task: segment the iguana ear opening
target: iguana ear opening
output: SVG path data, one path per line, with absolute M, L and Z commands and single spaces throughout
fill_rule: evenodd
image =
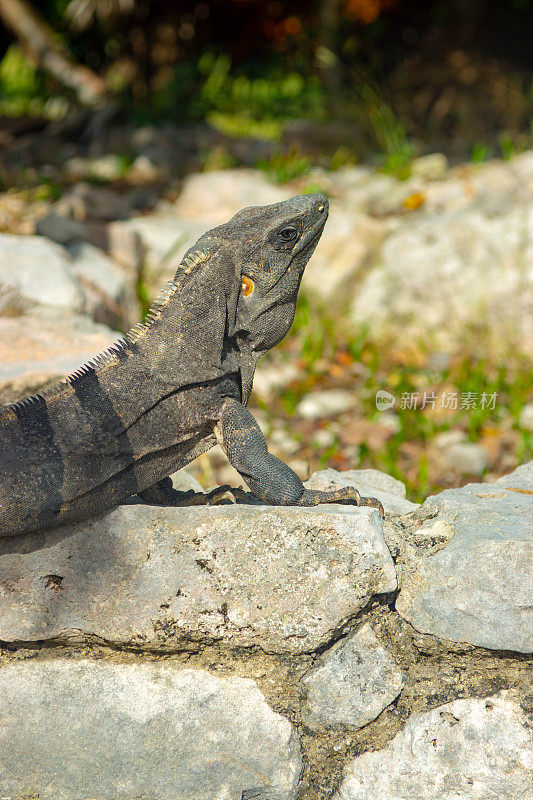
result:
M 245 297 L 249 297 L 253 293 L 254 287 L 254 283 L 252 279 L 245 275 L 241 275 L 241 295 Z

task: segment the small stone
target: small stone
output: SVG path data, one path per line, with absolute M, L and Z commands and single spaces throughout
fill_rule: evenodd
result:
M 85 800 L 90 797 L 126 800 L 141 796 L 156 800 L 212 800 L 216 798 L 268 797 L 274 800 L 294 800 L 302 764 L 297 734 L 288 720 L 271 710 L 253 680 L 240 678 L 218 678 L 200 670 L 178 669 L 168 664 L 126 664 L 70 659 L 9 663 L 0 670 L 0 736 L 2 797 L 37 797 L 46 800 Z
M 68 245 L 67 250 L 72 259 L 72 272 L 80 284 L 85 294 L 85 310 L 95 321 L 104 323 L 112 327 L 127 329 L 138 321 L 140 313 L 139 305 L 136 295 L 136 276 L 134 272 L 126 270 L 114 261 L 100 249 L 89 243 L 77 241 Z
M 473 475 L 481 475 L 487 467 L 489 463 L 489 454 L 482 445 L 476 443 L 466 442 L 461 442 L 446 448 L 444 455 L 448 464 L 462 474 Z
M 446 450 L 461 443 L 465 442 L 466 438 L 466 434 L 463 430 L 453 429 L 452 430 L 446 431 L 436 435 L 433 440 L 436 447 L 443 450 Z
M 262 364 L 260 369 L 256 373 L 254 379 L 253 392 L 259 397 L 265 400 L 271 399 L 272 395 L 281 390 L 290 383 L 298 379 L 301 375 L 301 371 L 293 362 L 281 362 L 277 363 Z
M 204 491 L 202 486 L 186 468 L 183 468 L 174 473 L 170 476 L 172 480 L 173 486 L 176 490 L 185 491 L 192 489 L 197 492 L 202 492 Z
M 290 190 L 272 185 L 258 171 L 247 169 L 229 169 L 227 170 L 214 170 L 190 175 L 185 179 L 181 193 L 175 205 L 176 213 L 185 219 L 200 220 L 213 224 L 221 224 L 227 222 L 232 216 L 245 207 L 271 204 L 285 200 L 293 196 Z
M 312 420 L 341 414 L 353 408 L 357 402 L 356 396 L 351 392 L 339 389 L 332 389 L 318 392 L 310 393 L 302 400 L 298 403 L 295 414 L 304 418 Z
M 411 171 L 412 175 L 428 181 L 438 180 L 444 177 L 448 169 L 448 161 L 445 155 L 441 153 L 434 153 L 416 158 L 411 162 Z
M 93 178 L 103 181 L 112 181 L 117 180 L 123 176 L 125 169 L 124 161 L 119 155 L 110 153 L 96 158 L 89 159 L 88 164 L 88 175 Z
M 160 180 L 164 177 L 164 173 L 160 166 L 156 165 L 147 155 L 140 154 L 133 162 L 128 174 L 128 178 L 130 181 L 141 182 L 151 182 Z
M 400 419 L 397 414 L 391 411 L 385 411 L 380 413 L 379 417 L 376 421 L 378 424 L 390 430 L 394 433 L 398 433 L 402 429 L 402 425 Z
M 335 441 L 336 437 L 334 432 L 324 428 L 322 428 L 314 432 L 312 441 L 314 446 L 321 449 L 327 449 L 333 445 Z
M 409 206 L 409 198 L 421 198 L 413 207 L 415 209 L 425 201 L 424 184 L 420 178 L 414 176 L 406 181 L 399 181 L 387 175 L 376 176 L 372 182 L 366 189 L 368 196 L 368 211 L 371 216 L 381 218 L 405 213 Z
M 106 230 L 107 249 L 111 257 L 118 262 L 126 267 L 131 268 L 138 275 L 142 265 L 144 256 L 144 246 L 140 234 L 126 223 L 117 221 L 109 223 Z
M 40 219 L 36 223 L 36 233 L 49 239 L 59 244 L 65 245 L 75 239 L 83 237 L 84 229 L 84 225 L 76 220 L 63 216 L 52 210 L 50 213 Z
M 107 221 L 127 218 L 131 210 L 131 206 L 128 197 L 106 186 L 99 186 L 85 182 L 78 182 L 63 194 L 61 198 L 54 204 L 54 210 L 58 215 L 82 222 L 88 220 L 96 220 Z
M 126 225 L 139 236 L 145 255 L 143 279 L 150 296 L 156 296 L 164 282 L 173 277 L 182 257 L 186 252 L 210 226 L 206 224 L 180 218 L 172 207 L 162 205 L 153 213 L 131 218 L 127 223 L 115 223 L 115 225 Z
M 528 403 L 522 408 L 519 419 L 519 426 L 524 429 L 533 432 L 533 403 Z
M 270 433 L 269 440 L 273 446 L 283 453 L 290 455 L 295 455 L 300 449 L 300 443 L 293 438 L 290 433 L 285 430 L 277 428 Z
M 502 693 L 493 697 L 458 700 L 410 718 L 401 732 L 382 750 L 364 753 L 348 764 L 343 782 L 332 800 L 407 800 L 453 800 L 479 800 L 491 798 L 499 800 L 528 800 L 531 796 L 533 760 L 533 739 L 527 718 L 519 705 Z
M 403 687 L 402 674 L 373 632 L 369 624 L 365 624 L 359 630 L 336 643 L 320 660 L 318 664 L 302 681 L 306 691 L 305 723 L 310 728 L 316 730 L 349 726 L 360 728 L 372 721 L 399 695 Z

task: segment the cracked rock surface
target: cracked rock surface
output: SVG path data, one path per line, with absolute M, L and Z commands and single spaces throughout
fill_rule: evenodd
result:
M 444 542 L 439 550 L 424 554 L 410 549 L 402 567 L 402 588 L 396 604 L 398 612 L 419 631 L 457 642 L 465 642 L 492 649 L 509 650 L 526 653 L 533 651 L 533 462 L 490 484 L 470 484 L 460 489 L 448 490 L 426 500 L 420 512 L 432 516 L 413 532 L 413 537 L 420 540 L 436 538 Z
M 423 800 L 528 800 L 531 680 L 526 649 L 532 628 L 529 618 L 530 561 L 525 558 L 531 537 L 531 463 L 494 483 L 474 484 L 429 498 L 421 507 L 407 502 L 401 485 L 389 476 L 368 470 L 339 473 L 327 469 L 309 479 L 314 486 L 355 485 L 365 494 L 380 496 L 388 512 L 383 522 L 374 508 L 337 505 L 300 508 L 237 505 L 161 508 L 132 503 L 84 524 L 0 540 L 0 783 L 1 797 L 50 800 L 127 800 L 143 796 L 156 800 Z M 184 472 L 176 477 L 186 489 L 192 479 Z
M 333 800 L 396 800 L 406 798 L 429 800 L 527 800 L 531 797 L 533 770 L 533 738 L 531 728 L 521 707 L 503 694 L 489 698 L 458 700 L 413 717 L 385 749 L 362 754 L 347 766 L 345 778 Z
M 221 679 L 199 670 L 181 670 L 162 664 L 113 664 L 87 660 L 56 659 L 48 662 L 13 663 L 0 670 L 0 783 L 3 796 L 38 797 L 42 800 L 110 800 L 129 800 L 140 795 L 155 800 L 212 800 L 216 797 L 240 800 L 243 796 L 287 800 L 294 798 L 301 768 L 299 741 L 290 722 L 272 711 L 252 680 L 239 678 Z
M 99 519 L 42 533 L 0 541 L 0 638 L 7 642 L 96 637 L 115 644 L 151 649 L 176 650 L 195 642 L 222 640 L 233 646 L 258 646 L 270 652 L 295 653 L 312 651 L 326 642 L 375 595 L 396 590 L 397 582 L 393 560 L 382 536 L 382 522 L 376 509 L 329 505 L 308 509 L 255 506 L 229 506 L 185 508 L 163 508 L 133 505 L 123 506 Z

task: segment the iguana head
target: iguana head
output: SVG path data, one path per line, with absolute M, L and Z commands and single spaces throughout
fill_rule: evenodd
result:
M 286 201 L 267 206 L 245 208 L 214 232 L 217 238 L 222 240 L 231 253 L 239 273 L 236 277 L 240 282 L 240 290 L 236 308 L 236 316 L 229 334 L 245 340 L 250 351 L 261 354 L 281 341 L 290 329 L 294 316 L 298 291 L 304 270 L 316 247 L 328 216 L 328 199 L 322 194 L 299 195 Z

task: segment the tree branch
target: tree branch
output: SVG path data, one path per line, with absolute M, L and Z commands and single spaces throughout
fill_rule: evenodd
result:
M 26 0 L 0 0 L 0 17 L 8 28 L 12 30 L 26 52 L 40 66 L 51 74 L 65 86 L 74 91 L 82 104 L 91 107 L 102 105 L 106 98 L 105 83 L 96 73 L 74 61 L 65 48 L 58 43 L 54 31 Z

